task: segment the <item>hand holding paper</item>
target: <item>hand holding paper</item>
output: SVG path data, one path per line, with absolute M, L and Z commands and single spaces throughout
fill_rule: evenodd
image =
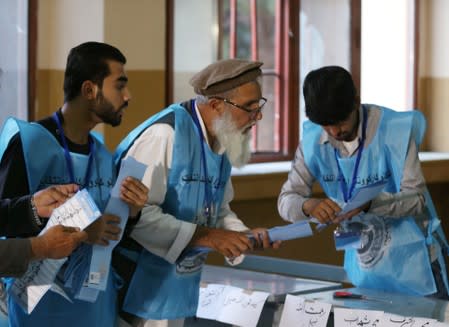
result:
M 386 185 L 388 181 L 384 180 L 375 183 L 367 185 L 363 187 L 356 189 L 353 195 L 348 201 L 342 208 L 342 211 L 337 215 L 343 215 L 357 208 L 359 208 L 373 199 L 379 194 Z
M 268 238 L 271 244 L 280 241 L 285 241 L 310 236 L 313 234 L 308 221 L 299 221 L 294 223 L 286 225 L 273 227 L 267 230 Z M 255 240 L 254 235 L 249 235 L 250 239 Z
M 375 198 L 384 188 L 387 184 L 387 180 L 383 180 L 360 188 L 357 188 L 352 196 L 348 201 L 334 217 L 330 217 L 331 219 L 325 223 L 323 223 L 318 219 L 312 215 L 311 222 L 319 223 L 316 228 L 319 232 L 332 223 L 338 223 L 343 220 L 351 217 L 359 213 L 359 212 L 354 213 L 354 215 L 350 214 L 352 210 L 353 211 L 361 208 Z M 328 214 L 327 210 L 325 214 Z

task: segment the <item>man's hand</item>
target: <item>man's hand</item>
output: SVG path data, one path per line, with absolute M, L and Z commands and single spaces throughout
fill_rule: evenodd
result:
M 337 221 L 337 216 L 341 209 L 339 205 L 335 202 L 328 198 L 322 199 L 312 198 L 304 202 L 303 207 L 303 212 L 307 215 L 316 218 L 320 223 L 325 224 L 329 224 Z
M 74 184 L 67 184 L 65 185 L 54 185 L 42 190 L 41 190 L 34 194 L 32 198 L 38 215 L 41 217 L 50 217 L 54 209 L 62 204 L 74 194 L 78 191 L 78 185 Z
M 87 240 L 87 233 L 76 228 L 72 227 L 68 227 L 60 225 L 56 225 L 51 227 L 41 236 L 31 238 L 32 258 L 36 260 L 49 258 L 52 259 L 58 259 L 66 257 L 71 254 L 76 247 L 83 241 Z
M 359 214 L 363 211 L 363 212 L 367 212 L 369 210 L 371 203 L 371 201 L 358 208 L 356 208 L 344 214 L 337 217 L 334 221 L 334 223 L 339 223 L 344 220 L 348 220 L 355 216 Z
M 281 241 L 271 242 L 269 238 L 268 233 L 266 228 L 255 228 L 250 231 L 253 237 L 255 242 L 254 247 L 256 249 L 266 249 L 270 248 L 277 249 L 281 246 Z
M 86 242 L 90 244 L 96 244 L 105 246 L 109 245 L 109 240 L 118 240 L 120 235 L 121 229 L 118 225 L 120 222 L 120 218 L 116 216 L 107 214 L 104 214 L 96 220 L 85 229 L 88 235 L 87 241 Z
M 253 249 L 252 243 L 245 233 L 221 229 L 198 226 L 190 244 L 192 246 L 202 246 L 209 247 L 227 257 L 238 257 L 243 253 Z
M 120 194 L 120 198 L 128 204 L 130 208 L 130 212 L 129 216 L 134 217 L 140 212 L 146 203 L 148 199 L 148 195 L 149 189 L 140 181 L 132 177 L 128 176 L 123 181 L 121 185 Z

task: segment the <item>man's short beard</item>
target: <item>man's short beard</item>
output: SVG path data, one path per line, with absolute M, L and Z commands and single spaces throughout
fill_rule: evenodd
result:
M 250 143 L 251 137 L 251 132 L 243 133 L 243 132 L 249 125 L 239 130 L 233 121 L 230 112 L 225 112 L 222 117 L 215 119 L 213 123 L 213 129 L 218 141 L 226 150 L 227 156 L 233 166 L 239 168 L 243 166 L 249 162 L 251 155 Z

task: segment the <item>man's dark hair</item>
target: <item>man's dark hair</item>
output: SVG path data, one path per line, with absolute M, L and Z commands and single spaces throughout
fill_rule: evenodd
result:
M 330 125 L 334 125 L 347 119 L 353 110 L 356 96 L 356 89 L 350 73 L 342 67 L 336 66 L 326 66 L 309 72 L 304 81 L 303 87 L 303 91 L 305 103 L 306 115 L 314 123 L 325 126 Z
M 66 102 L 74 99 L 80 94 L 82 83 L 88 79 L 98 85 L 101 89 L 104 78 L 110 74 L 108 60 L 116 61 L 125 64 L 126 60 L 125 56 L 115 47 L 108 44 L 97 42 L 85 42 L 71 49 L 68 56 L 67 61 L 64 78 L 64 101 Z

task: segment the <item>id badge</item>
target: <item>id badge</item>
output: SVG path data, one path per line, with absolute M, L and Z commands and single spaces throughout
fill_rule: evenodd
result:
M 362 244 L 361 239 L 362 239 L 362 235 L 361 231 L 349 228 L 345 226 L 340 226 L 334 230 L 334 238 L 336 250 L 356 249 L 360 249 Z
M 209 206 L 205 204 L 199 211 L 198 211 L 195 223 L 202 226 L 213 227 L 217 226 L 216 225 L 216 217 L 217 211 L 216 204 L 213 203 Z

